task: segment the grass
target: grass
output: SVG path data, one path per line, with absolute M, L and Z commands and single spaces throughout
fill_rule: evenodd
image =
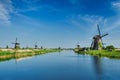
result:
M 14 52 L 2 51 L 0 51 L 0 56 L 12 54 L 14 54 Z
M 4 61 L 12 59 L 16 59 L 30 56 L 38 55 L 47 54 L 45 53 L 56 52 L 60 50 L 58 49 L 34 49 L 28 52 L 20 52 L 18 51 L 17 53 L 16 49 L 14 52 L 6 51 L 0 51 L 0 61 Z
M 60 51 L 57 49 L 46 49 L 48 50 L 44 49 L 40 49 L 42 50 L 39 50 L 35 51 L 37 50 L 34 51 L 36 55 L 38 54 L 42 54 L 46 53 Z
M 100 57 L 106 57 L 111 58 L 120 59 L 120 51 L 116 50 L 111 51 L 105 50 L 89 50 L 85 52 L 77 52 L 80 54 L 87 54 Z

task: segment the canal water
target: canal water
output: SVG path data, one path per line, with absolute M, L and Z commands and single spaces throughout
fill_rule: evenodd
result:
M 105 58 L 100 58 L 87 55 L 77 55 L 79 54 L 72 52 L 74 51 L 64 51 L 60 52 L 50 53 L 46 54 L 37 56 L 28 57 L 19 59 L 14 59 L 7 61 L 0 62 L 0 80 L 120 80 L 120 60 L 111 59 Z

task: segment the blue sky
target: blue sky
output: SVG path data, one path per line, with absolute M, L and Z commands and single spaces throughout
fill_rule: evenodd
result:
M 89 46 L 91 46 L 90 45 L 92 41 L 92 37 L 97 34 L 98 34 L 96 25 L 99 24 L 101 29 L 101 32 L 104 33 L 108 32 L 110 34 L 109 35 L 103 38 L 104 43 L 106 43 L 106 45 L 115 45 L 116 47 L 120 47 L 120 39 L 119 35 L 120 31 L 120 0 L 0 0 L 0 47 L 6 47 L 4 46 L 8 45 L 11 47 L 15 46 L 10 43 L 14 42 L 16 37 L 17 37 L 19 42 L 21 43 L 21 47 L 27 47 L 25 46 L 33 47 L 36 41 L 38 45 L 38 46 L 49 47 L 47 48 L 54 47 L 60 47 L 58 46 L 67 47 L 75 47 L 79 43 L 82 47 Z

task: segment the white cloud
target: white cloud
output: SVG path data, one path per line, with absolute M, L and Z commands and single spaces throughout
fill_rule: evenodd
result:
M 108 27 L 104 30 L 108 31 L 112 31 L 118 29 L 120 29 L 120 18 L 119 20 L 120 16 L 120 1 L 115 1 L 111 3 L 111 8 L 112 6 L 113 11 L 115 11 L 116 15 L 110 17 L 106 19 L 105 26 L 106 26 Z
M 85 30 L 89 31 L 90 28 L 91 31 L 95 31 L 96 29 L 96 24 L 99 24 L 101 28 L 101 29 L 105 30 L 102 32 L 108 32 L 113 30 L 120 29 L 120 18 L 119 20 L 120 16 L 120 0 L 118 1 L 111 2 L 111 6 L 110 9 L 111 7 L 114 12 L 115 10 L 116 15 L 109 17 L 105 18 L 101 16 L 93 15 L 83 15 L 79 14 L 79 15 L 70 16 L 68 22 L 74 26 L 76 26 L 83 30 Z M 75 0 L 68 0 L 72 3 L 78 2 L 76 1 L 78 0 L 73 1 Z
M 112 7 L 117 9 L 120 10 L 120 1 L 116 1 L 118 2 L 112 2 Z
M 70 17 L 68 22 L 74 26 L 78 27 L 83 30 L 85 31 L 89 31 L 91 28 L 91 31 L 95 31 L 96 29 L 97 24 L 99 24 L 103 26 L 106 21 L 106 19 L 100 16 L 90 15 L 83 15 L 85 16 L 81 15 L 78 15 Z
M 10 13 L 11 13 L 13 9 L 11 0 L 1 0 L 0 3 L 0 24 L 10 24 Z
M 83 20 L 87 22 L 87 23 L 96 24 L 96 23 L 99 24 L 104 20 L 103 17 L 92 15 L 87 15 L 83 16 L 79 15 L 78 18 Z
M 120 15 L 117 15 L 106 19 L 106 22 L 104 26 L 106 26 L 106 27 L 105 31 L 110 32 L 108 31 L 113 31 L 120 28 L 120 18 L 119 20 Z
M 19 8 L 18 8 L 13 5 L 18 3 L 12 2 L 12 0 L 0 0 L 0 25 L 7 25 L 11 24 L 11 20 L 12 18 L 11 14 L 18 15 L 21 13 L 19 12 L 25 12 L 38 10 L 39 9 L 43 7 L 41 6 L 34 6 L 34 4 L 38 2 L 39 1 L 41 0 L 34 0 L 36 1 L 32 0 L 23 0 L 23 4 L 25 4 L 25 8 L 21 8 L 22 6 Z

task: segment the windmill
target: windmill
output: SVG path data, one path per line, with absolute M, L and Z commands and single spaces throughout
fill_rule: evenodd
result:
M 20 43 L 17 42 L 17 38 L 16 37 L 15 43 L 11 43 L 15 45 L 14 47 L 15 49 L 19 49 L 20 47 Z
M 93 38 L 92 44 L 91 45 L 91 49 L 94 50 L 101 50 L 104 44 L 103 43 L 102 38 L 108 35 L 108 33 L 104 34 L 101 35 L 101 32 L 98 24 L 97 23 L 98 35 L 95 35 Z
M 78 41 L 77 46 L 77 48 L 80 49 L 80 45 Z
M 36 41 L 35 45 L 35 49 L 38 49 L 38 46 Z
M 43 49 L 43 47 L 42 45 L 40 49 Z

